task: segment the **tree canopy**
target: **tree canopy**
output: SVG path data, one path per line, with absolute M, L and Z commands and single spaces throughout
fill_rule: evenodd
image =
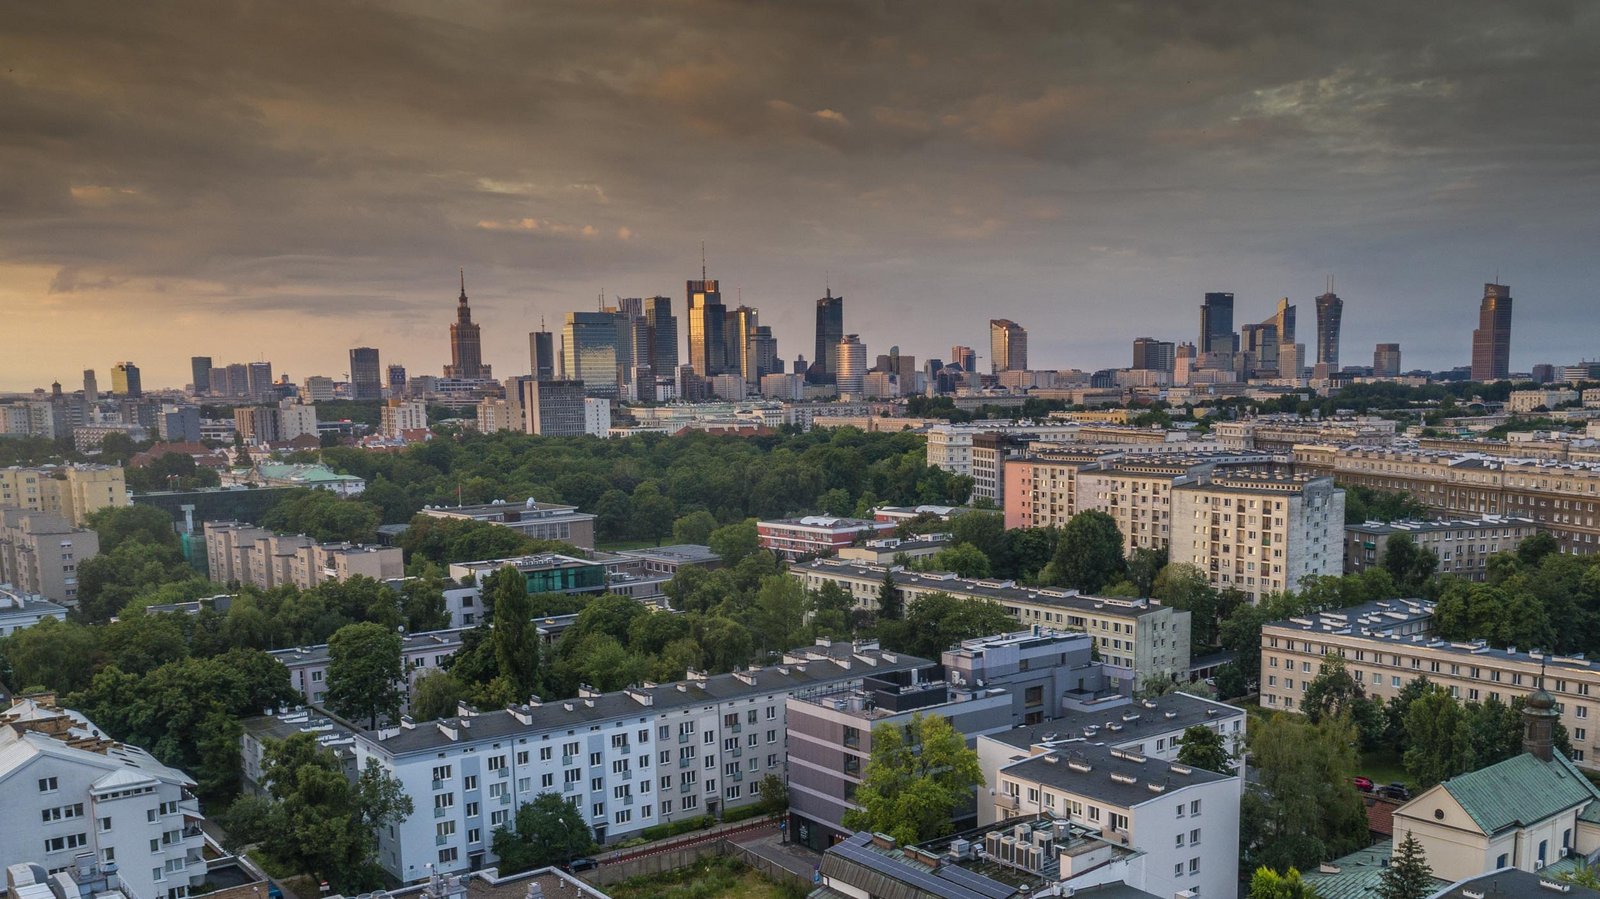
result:
M 848 829 L 887 833 L 907 846 L 953 832 L 952 813 L 984 782 L 975 751 L 966 747 L 965 738 L 944 717 L 915 714 L 906 725 L 881 724 L 873 729 L 871 754 L 853 800 L 862 808 L 847 811 L 842 822 Z

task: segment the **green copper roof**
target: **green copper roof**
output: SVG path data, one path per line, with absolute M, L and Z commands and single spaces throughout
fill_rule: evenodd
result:
M 1320 899 L 1377 899 L 1382 875 L 1392 855 L 1393 841 L 1384 841 L 1302 873 L 1304 881 L 1313 888 Z M 1436 889 L 1447 885 L 1446 881 L 1434 877 L 1433 884 Z
M 1557 753 L 1551 762 L 1543 762 L 1532 755 L 1524 753 L 1475 772 L 1461 775 L 1444 782 L 1443 787 L 1475 821 L 1486 834 L 1493 835 L 1514 826 L 1532 824 L 1559 812 L 1600 798 L 1600 792 L 1564 757 Z

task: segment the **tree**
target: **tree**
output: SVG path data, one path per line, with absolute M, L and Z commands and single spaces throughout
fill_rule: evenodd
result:
M 707 540 L 709 548 L 720 557 L 726 566 L 732 566 L 759 549 L 759 536 L 754 518 L 724 526 L 712 531 Z
M 767 773 L 758 784 L 760 797 L 759 806 L 764 816 L 775 819 L 780 818 L 789 807 L 789 794 L 787 781 L 782 777 L 773 773 Z
M 328 704 L 336 713 L 354 719 L 368 719 L 370 727 L 376 728 L 379 717 L 398 718 L 406 677 L 402 656 L 402 641 L 399 635 L 378 624 L 366 622 L 342 627 L 329 639 Z
M 1395 849 L 1391 862 L 1380 874 L 1377 892 L 1380 899 L 1422 899 L 1436 892 L 1432 871 L 1426 860 L 1423 848 L 1412 832 L 1408 830 L 1404 839 Z
M 1204 571 L 1192 564 L 1180 563 L 1165 566 L 1156 577 L 1150 594 L 1172 608 L 1190 613 L 1191 638 L 1195 646 L 1206 647 L 1218 644 L 1221 612 L 1220 594 L 1211 585 Z M 1252 638 L 1259 648 L 1259 630 Z
M 368 543 L 375 539 L 377 527 L 381 520 L 381 511 L 374 505 L 355 499 L 343 498 L 329 490 L 305 489 L 295 491 L 270 509 L 262 519 L 261 526 L 281 532 L 305 534 L 320 542 L 342 541 Z
M 671 498 L 663 495 L 654 481 L 647 481 L 638 485 L 632 493 L 633 521 L 635 531 L 639 536 L 654 540 L 659 547 L 662 538 L 673 531 L 675 507 Z
M 450 627 L 451 619 L 444 593 L 444 582 L 431 570 L 425 576 L 408 579 L 401 588 L 400 612 L 408 632 L 417 633 L 444 629 Z
M 90 682 L 99 650 L 101 631 L 75 622 L 44 618 L 36 625 L 20 629 L 0 642 L 0 654 L 11 673 L 10 681 L 19 691 L 40 686 L 63 694 L 83 688 Z
M 1181 764 L 1214 772 L 1225 773 L 1229 771 L 1229 753 L 1223 736 L 1217 731 L 1204 725 L 1193 725 L 1186 728 L 1181 737 L 1181 746 L 1177 759 Z
M 1229 699 L 1245 696 L 1249 691 L 1248 683 L 1242 671 L 1241 664 L 1236 660 L 1225 663 L 1218 668 L 1214 680 L 1218 698 Z
M 1547 556 L 1560 551 L 1560 545 L 1556 538 L 1550 533 L 1542 531 L 1523 540 L 1517 547 L 1516 556 L 1519 563 L 1525 568 L 1534 568 Z
M 892 568 L 886 566 L 883 579 L 880 585 L 878 596 L 878 616 L 880 620 L 897 620 L 902 617 L 904 611 L 900 591 L 895 582 Z M 824 589 L 828 586 L 836 586 L 829 582 Z
M 1304 882 L 1298 869 L 1291 866 L 1286 873 L 1281 875 L 1270 868 L 1263 866 L 1257 869 L 1250 879 L 1249 899 L 1317 899 L 1318 895 L 1310 885 Z
M 518 807 L 512 829 L 502 826 L 495 829 L 492 839 L 493 852 L 500 858 L 499 866 L 503 873 L 511 874 L 557 864 L 565 864 L 594 850 L 595 842 L 587 820 L 574 801 L 565 799 L 559 793 L 545 792 Z
M 1330 652 L 1323 659 L 1317 675 L 1306 685 L 1305 692 L 1300 704 L 1302 712 L 1314 723 L 1325 717 L 1335 717 L 1352 712 L 1355 704 L 1363 700 L 1363 691 L 1348 671 L 1343 658 Z
M 999 604 L 982 600 L 962 599 L 943 593 L 931 593 L 918 598 L 911 603 L 904 621 L 880 622 L 880 637 L 887 648 L 925 658 L 938 658 L 942 651 L 964 640 L 1006 632 L 1016 629 L 1016 622 Z
M 112 552 L 125 543 L 141 543 L 168 547 L 175 550 L 179 549 L 179 541 L 172 518 L 158 507 L 141 504 L 121 507 L 108 506 L 89 514 L 85 526 L 96 531 L 99 538 L 99 551 L 103 554 Z
M 1241 807 L 1242 845 L 1247 861 L 1280 870 L 1314 864 L 1328 858 L 1338 857 L 1367 844 L 1368 824 L 1364 807 L 1351 781 L 1356 769 L 1355 736 L 1349 724 L 1332 718 L 1315 725 L 1297 716 L 1279 715 L 1253 722 L 1249 732 L 1250 762 L 1257 767 L 1261 789 L 1245 791 Z
M 457 677 L 448 671 L 434 671 L 420 676 L 413 687 L 409 714 L 417 721 L 429 721 L 454 715 L 460 702 L 467 697 L 467 686 Z
M 951 571 L 962 577 L 969 578 L 988 578 L 991 573 L 990 560 L 981 550 L 969 543 L 959 543 L 942 548 L 928 559 L 924 567 L 928 571 Z
M 975 751 L 966 747 L 964 737 L 944 717 L 915 715 L 906 725 L 881 724 L 873 729 L 871 755 L 853 801 L 862 808 L 847 811 L 842 822 L 847 829 L 886 833 L 907 846 L 953 832 L 953 812 L 969 798 L 973 789 L 985 783 Z
M 790 649 L 802 642 L 802 631 L 810 604 L 808 592 L 800 582 L 786 575 L 778 574 L 763 578 L 751 617 L 751 627 L 758 645 L 766 651 L 782 651 Z
M 1073 516 L 1064 529 L 1052 562 L 1056 583 L 1075 588 L 1086 594 L 1093 594 L 1107 584 L 1122 577 L 1125 569 L 1122 536 L 1112 516 L 1097 510 L 1089 510 Z
M 538 691 L 540 647 L 537 626 L 532 620 L 535 613 L 533 599 L 528 595 L 525 577 L 514 568 L 505 567 L 491 575 L 484 583 L 482 593 L 486 598 L 493 597 L 493 651 L 499 675 L 506 679 L 518 701 L 524 701 Z
M 715 516 L 703 509 L 691 512 L 676 519 L 673 524 L 673 539 L 676 544 L 706 545 L 710 535 L 718 526 Z
M 1412 702 L 1406 712 L 1405 723 L 1407 747 L 1402 757 L 1406 768 L 1419 787 L 1426 788 L 1467 770 L 1472 760 L 1472 747 L 1460 742 L 1467 721 L 1460 703 L 1442 686 L 1433 686 Z
M 1166 549 L 1152 549 L 1140 547 L 1134 549 L 1127 561 L 1127 569 L 1128 579 L 1135 585 L 1137 597 L 1151 597 L 1157 575 L 1168 565 L 1168 553 Z

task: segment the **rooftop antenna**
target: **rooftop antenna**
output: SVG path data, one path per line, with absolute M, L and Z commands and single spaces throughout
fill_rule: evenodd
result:
M 464 267 L 459 268 L 461 289 L 460 300 L 466 301 L 467 297 L 465 292 L 464 273 Z
M 705 242 L 703 239 L 701 243 L 702 257 L 702 281 L 706 280 L 706 257 Z

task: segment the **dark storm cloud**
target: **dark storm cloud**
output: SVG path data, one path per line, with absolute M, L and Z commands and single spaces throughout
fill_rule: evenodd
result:
M 1004 313 L 1030 326 L 1035 365 L 1121 365 L 1134 331 L 1189 338 L 1200 292 L 1234 288 L 1247 321 L 1283 294 L 1305 303 L 1333 269 L 1346 296 L 1345 361 L 1357 362 L 1376 340 L 1401 340 L 1410 365 L 1464 362 L 1478 287 L 1500 267 L 1519 299 L 1514 365 L 1574 359 L 1594 349 L 1575 321 L 1593 313 L 1595 202 L 1600 183 L 1600 84 L 1593 55 L 1600 15 L 1589 3 L 758 3 L 410 4 L 210 2 L 153 6 L 102 3 L 13 5 L 0 35 L 0 249 L 10 307 L 38 305 L 36 354 L 0 361 L 4 386 L 29 386 L 72 367 L 140 356 L 157 381 L 179 381 L 187 354 L 263 351 L 298 374 L 336 370 L 350 339 L 384 339 L 387 356 L 430 370 L 442 358 L 456 265 L 467 265 L 491 360 L 515 370 L 536 317 L 594 305 L 596 294 L 678 293 L 706 239 L 713 271 L 776 325 L 785 357 L 809 351 L 809 301 L 830 269 L 871 352 L 894 341 L 919 356 L 942 355 L 950 342 L 983 343 L 983 319 Z M 85 315 L 120 323 L 84 338 Z

